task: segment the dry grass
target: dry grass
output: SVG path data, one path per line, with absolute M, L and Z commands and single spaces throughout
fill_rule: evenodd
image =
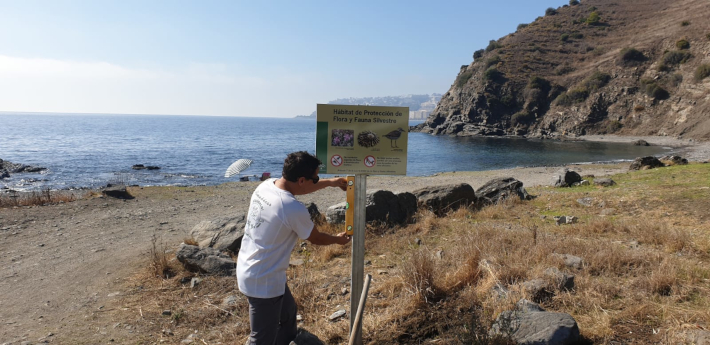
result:
M 557 291 L 541 305 L 547 309 L 571 314 L 578 322 L 582 335 L 588 343 L 678 343 L 686 329 L 708 329 L 710 324 L 710 227 L 706 210 L 710 204 L 710 165 L 692 164 L 612 176 L 617 186 L 605 188 L 592 186 L 558 189 L 542 187 L 528 190 L 538 197 L 531 201 L 510 201 L 478 210 L 462 209 L 440 217 L 423 210 L 416 214 L 416 224 L 397 228 L 369 227 L 366 236 L 366 272 L 374 276 L 364 316 L 363 335 L 366 344 L 496 344 L 504 341 L 488 338 L 487 330 L 499 312 L 510 309 L 521 297 L 529 297 L 520 284 L 526 280 L 543 277 L 545 269 L 553 267 L 575 275 L 575 289 L 568 291 Z M 233 278 L 208 277 L 194 290 L 180 280 L 192 276 L 166 257 L 167 261 L 157 260 L 177 274 L 169 279 L 155 273 L 154 263 L 149 273 L 136 276 L 134 294 L 124 304 L 142 308 L 143 320 L 155 338 L 163 336 L 162 330 L 169 327 L 176 334 L 167 341 L 174 344 L 196 329 L 205 342 L 242 343 L 248 332 L 248 307 Z M 329 344 L 344 344 L 347 340 L 349 320 L 328 321 L 327 317 L 338 309 L 348 309 L 350 296 L 343 288 L 349 289 L 350 248 L 335 246 L 321 247 L 306 244 L 295 249 L 293 256 L 304 260 L 304 265 L 289 269 L 289 285 L 297 301 L 303 320 L 301 325 Z M 584 260 L 582 269 L 568 268 L 555 253 L 579 256 Z M 557 215 L 572 215 L 579 218 L 578 224 L 557 226 L 552 217 Z M 226 296 L 236 296 L 236 305 L 224 306 L 220 302 Z M 582 198 L 592 198 L 592 206 L 584 206 L 576 201 Z M 160 316 L 162 309 L 173 309 L 173 317 Z M 496 286 L 506 288 L 508 294 L 500 295 L 493 291 Z M 323 231 L 335 233 L 341 228 L 324 225 Z
M 39 206 L 51 204 L 71 202 L 83 197 L 85 193 L 82 193 L 70 191 L 55 191 L 45 188 L 39 191 L 23 192 L 19 192 L 12 190 L 6 193 L 0 193 L 0 208 L 27 206 Z

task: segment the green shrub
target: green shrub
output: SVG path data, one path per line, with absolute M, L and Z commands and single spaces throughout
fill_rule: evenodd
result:
M 662 58 L 662 64 L 669 65 L 671 66 L 681 64 L 687 62 L 691 58 L 691 54 L 689 52 L 681 51 L 669 51 L 664 54 Z
M 560 65 L 554 69 L 554 73 L 559 76 L 567 74 L 574 71 L 575 69 L 572 67 L 568 65 Z
M 587 17 L 586 22 L 589 25 L 595 25 L 599 24 L 601 19 L 599 14 L 597 13 L 599 12 L 594 11 Z
M 591 52 L 591 54 L 595 56 L 599 56 L 605 53 L 606 52 L 606 48 L 602 47 L 595 47 Z
M 704 79 L 710 76 L 710 64 L 703 64 L 699 66 L 698 67 L 694 74 L 695 79 L 699 81 Z
M 594 91 L 603 87 L 611 80 L 611 75 L 601 72 L 597 71 L 583 81 L 582 86 L 589 91 Z
M 570 6 L 575 6 L 580 4 L 579 0 L 570 0 L 569 3 Z
M 458 88 L 462 88 L 469 80 L 472 76 L 472 72 L 471 71 L 467 71 L 463 73 L 457 78 L 456 84 Z
M 685 50 L 690 48 L 690 43 L 685 39 L 681 39 L 676 42 L 676 47 L 681 50 Z
M 478 49 L 480 50 L 476 50 L 473 55 L 474 60 L 476 60 L 482 57 L 485 51 L 484 49 Z
M 669 98 L 670 96 L 669 92 L 655 82 L 651 82 L 653 83 L 648 83 L 646 86 L 646 94 L 654 98 L 655 99 L 664 100 Z
M 494 67 L 490 67 L 485 71 L 483 76 L 484 80 L 492 81 L 496 81 L 502 77 L 502 73 L 499 71 Z
M 501 99 L 501 103 L 505 106 L 509 108 L 514 108 L 516 105 L 517 107 L 517 102 L 515 98 L 511 95 L 506 95 Z
M 524 23 L 520 23 L 522 24 L 518 24 L 517 29 L 518 30 L 519 30 L 523 29 L 529 25 L 530 24 Z
M 646 61 L 646 56 L 640 51 L 634 48 L 625 48 L 621 50 L 621 60 L 622 64 L 627 65 L 635 65 L 641 62 Z
M 565 33 L 561 35 L 560 40 L 563 42 L 565 42 L 569 40 L 570 35 L 566 33 Z
M 490 40 L 488 45 L 485 50 L 488 52 L 492 51 L 501 47 L 501 46 L 498 42 L 494 40 Z
M 585 36 L 583 34 L 578 32 L 575 32 L 571 34 L 571 37 L 575 39 L 581 39 Z
M 496 65 L 500 62 L 501 62 L 501 59 L 499 55 L 494 55 L 486 60 L 485 67 L 487 68 L 491 66 Z
M 673 74 L 668 77 L 668 81 L 672 86 L 677 87 L 683 81 L 683 77 L 682 74 L 678 73 L 674 73 L 676 74 Z
M 534 121 L 535 117 L 534 115 L 524 110 L 521 111 L 516 113 L 511 117 L 511 121 L 512 125 L 525 125 L 529 124 Z
M 530 89 L 550 90 L 551 85 L 549 81 L 543 78 L 537 76 L 533 76 L 529 81 L 527 87 Z
M 681 24 L 681 26 L 689 26 L 691 24 L 690 21 L 689 21 L 685 20 L 687 21 L 682 21 Z
M 607 122 L 606 131 L 608 133 L 613 133 L 617 131 L 622 128 L 622 126 L 620 122 L 615 120 Z
M 598 9 L 594 6 L 590 6 L 589 8 L 588 6 L 588 11 L 592 12 L 597 10 Z
M 555 15 L 557 14 L 557 10 L 551 7 L 550 7 L 546 9 L 545 14 L 547 16 Z
M 570 106 L 576 103 L 582 102 L 589 96 L 589 92 L 585 89 L 581 88 L 577 88 L 568 91 L 564 93 L 557 97 L 555 101 L 558 105 L 565 106 Z

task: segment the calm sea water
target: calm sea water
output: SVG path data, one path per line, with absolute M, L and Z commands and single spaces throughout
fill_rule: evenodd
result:
M 249 158 L 255 162 L 244 174 L 259 174 L 270 171 L 274 177 L 280 176 L 283 159 L 287 153 L 300 150 L 315 152 L 315 121 L 302 119 L 188 116 L 38 114 L 22 114 L 2 113 L 0 117 L 0 158 L 8 161 L 47 167 L 47 171 L 40 174 L 15 174 L 10 178 L 0 181 L 0 187 L 24 190 L 44 188 L 60 189 L 102 186 L 111 182 L 145 185 L 213 185 L 236 180 L 223 178 L 226 167 L 239 158 Z M 563 142 L 500 138 L 463 138 L 414 133 L 409 134 L 407 175 L 419 176 L 448 171 L 475 171 L 527 166 L 554 165 L 583 162 L 630 160 L 640 156 L 667 153 L 668 148 L 635 146 L 627 144 L 584 142 Z M 133 164 L 156 165 L 162 169 L 151 171 L 139 171 L 130 169 Z

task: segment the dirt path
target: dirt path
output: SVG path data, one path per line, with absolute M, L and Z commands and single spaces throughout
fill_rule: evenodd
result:
M 186 237 L 189 230 L 200 221 L 246 212 L 248 200 L 258 182 L 244 182 L 218 186 L 181 188 L 170 187 L 132 188 L 131 192 L 137 198 L 127 201 L 97 197 L 57 205 L 0 209 L 0 322 L 0 343 L 18 344 L 24 341 L 37 342 L 42 339 L 55 343 L 105 343 L 113 339 L 120 343 L 141 330 L 118 324 L 109 311 L 119 308 L 121 295 L 126 290 L 127 279 L 147 266 L 147 255 L 154 235 L 173 249 Z M 525 186 L 548 185 L 556 168 L 540 167 L 490 171 L 445 173 L 427 177 L 368 177 L 368 189 L 386 189 L 394 191 L 409 191 L 426 186 L 466 182 L 476 188 L 495 177 L 511 176 L 523 181 Z M 304 202 L 316 202 L 322 212 L 329 206 L 344 200 L 344 193 L 330 189 L 299 198 Z M 575 166 L 574 170 L 586 175 L 604 176 L 626 171 L 628 164 Z

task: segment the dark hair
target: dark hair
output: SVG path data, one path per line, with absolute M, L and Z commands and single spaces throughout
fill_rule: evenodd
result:
M 304 177 L 307 179 L 311 179 L 318 168 L 322 164 L 319 159 L 305 151 L 301 151 L 297 152 L 291 153 L 285 159 L 283 167 L 282 176 L 288 181 L 293 182 L 297 182 L 300 177 Z

